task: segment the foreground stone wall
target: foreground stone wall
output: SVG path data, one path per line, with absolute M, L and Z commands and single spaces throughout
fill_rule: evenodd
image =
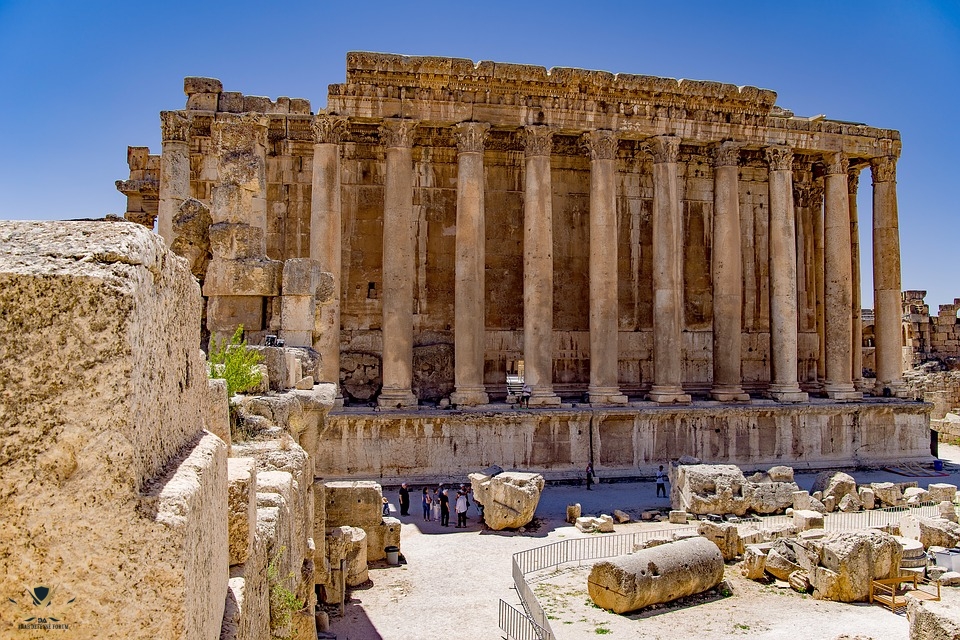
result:
M 379 413 L 333 413 L 327 418 L 320 437 L 325 444 L 318 453 L 318 468 L 337 470 L 345 477 L 368 477 L 410 480 L 460 476 L 491 465 L 537 471 L 549 479 L 575 476 L 582 472 L 590 458 L 591 436 L 596 469 L 601 478 L 651 473 L 658 464 L 687 454 L 711 462 L 736 464 L 748 469 L 787 464 L 800 469 L 929 458 L 928 404 L 891 401 L 848 404 L 823 402 L 812 406 L 785 407 L 780 405 L 721 407 L 711 403 L 684 408 L 654 408 L 596 411 L 572 409 L 529 412 L 454 412 L 432 411 Z

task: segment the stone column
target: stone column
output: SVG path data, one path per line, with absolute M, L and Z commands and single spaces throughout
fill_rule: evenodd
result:
M 190 125 L 189 119 L 181 111 L 161 111 L 162 148 L 160 163 L 160 177 L 158 211 L 158 231 L 169 248 L 173 241 L 173 219 L 183 201 L 190 197 L 190 165 L 188 140 Z
M 825 291 L 824 268 L 824 231 L 823 208 L 823 183 L 822 178 L 812 185 L 810 193 L 810 205 L 813 218 L 814 247 L 815 303 L 815 323 L 818 339 L 817 378 L 818 387 L 822 387 L 825 373 L 825 358 L 824 307 Z
M 851 248 L 849 198 L 847 179 L 848 159 L 843 153 L 830 153 L 825 156 L 826 170 L 824 189 L 824 207 L 825 337 L 826 364 L 824 392 L 829 399 L 853 400 L 862 398 L 862 393 L 855 390 L 851 376 L 852 322 Z
M 341 235 L 342 231 L 341 210 L 340 142 L 347 129 L 348 120 L 320 114 L 314 119 L 313 128 L 315 139 L 313 165 L 310 234 L 310 258 L 318 261 L 322 270 L 331 274 L 333 279 L 333 289 L 330 302 L 320 307 L 318 320 L 314 330 L 313 347 L 322 355 L 321 376 L 323 382 L 337 384 L 338 397 L 342 397 L 339 390 L 340 370 L 340 307 L 342 279 Z
M 714 293 L 713 344 L 713 384 L 710 396 L 719 401 L 748 401 L 749 397 L 742 388 L 741 368 L 742 316 L 742 267 L 738 177 L 739 146 L 731 142 L 724 142 L 717 147 L 714 159 L 714 204 L 712 270 Z
M 413 318 L 416 240 L 414 231 L 413 200 L 414 181 L 412 155 L 413 136 L 417 123 L 412 120 L 393 118 L 385 119 L 381 128 L 381 139 L 386 151 L 386 168 L 384 186 L 382 333 L 382 372 L 383 386 L 378 402 L 381 407 L 390 408 L 416 406 L 418 400 L 412 392 Z
M 780 402 L 806 402 L 809 394 L 801 391 L 798 382 L 798 322 L 796 236 L 795 229 L 792 182 L 792 150 L 788 147 L 775 146 L 766 148 L 766 155 L 769 166 L 769 221 L 771 372 L 770 396 Z
M 485 355 L 485 230 L 484 201 L 484 172 L 483 155 L 485 138 L 490 127 L 489 123 L 465 122 L 457 125 L 454 131 L 458 147 L 455 289 L 455 390 L 451 397 L 451 402 L 458 405 L 480 405 L 490 402 L 483 382 Z
M 524 262 L 523 286 L 524 320 L 524 381 L 532 388 L 531 405 L 560 405 L 560 398 L 553 392 L 552 379 L 553 337 L 553 272 L 552 195 L 550 159 L 553 130 L 544 126 L 528 126 L 524 128 L 525 173 L 524 196 L 524 235 L 523 240 Z
M 901 284 L 897 194 L 896 189 L 896 156 L 886 156 L 871 159 L 871 170 L 873 181 L 873 258 L 874 282 L 876 382 L 875 395 L 901 395 L 904 389 L 901 341 L 900 337 L 902 312 L 901 301 Z
M 652 226 L 653 294 L 653 349 L 654 379 L 649 396 L 651 400 L 660 403 L 690 403 L 691 397 L 683 392 L 681 356 L 682 352 L 683 294 L 682 267 L 683 243 L 681 208 L 677 171 L 680 137 L 666 135 L 650 138 L 649 147 L 654 159 L 653 172 L 654 193 Z
M 851 272 L 852 294 L 851 312 L 852 328 L 851 370 L 853 386 L 859 391 L 864 391 L 862 371 L 862 313 L 859 231 L 857 196 L 859 181 L 860 167 L 849 167 L 848 172 L 848 204 L 850 215 L 851 254 Z
M 627 404 L 628 398 L 618 389 L 618 323 L 616 173 L 617 136 L 611 130 L 594 130 L 584 137 L 591 156 L 589 277 L 590 381 L 588 391 L 591 404 Z

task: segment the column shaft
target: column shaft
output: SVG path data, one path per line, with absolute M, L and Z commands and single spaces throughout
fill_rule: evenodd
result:
M 654 194 L 652 228 L 653 238 L 652 254 L 653 264 L 653 352 L 654 378 L 649 399 L 661 403 L 688 403 L 692 399 L 682 390 L 682 350 L 683 297 L 682 266 L 683 243 L 681 209 L 677 171 L 677 162 L 680 140 L 675 136 L 661 136 L 651 139 L 650 148 L 654 158 L 653 173 Z
M 864 391 L 862 372 L 862 322 L 861 315 L 862 309 L 859 230 L 857 197 L 860 168 L 851 168 L 848 172 L 848 204 L 850 215 L 851 254 L 851 276 L 852 292 L 851 315 L 852 326 L 851 351 L 851 372 L 853 385 L 859 391 Z
M 457 405 L 473 405 L 486 404 L 489 400 L 483 384 L 485 341 L 485 237 L 483 144 L 489 124 L 471 122 L 458 125 L 455 131 L 459 152 L 458 157 L 455 286 L 455 390 L 450 399 Z
M 792 179 L 792 150 L 786 147 L 769 147 L 766 152 L 770 167 L 769 176 L 769 220 L 771 372 L 770 397 L 781 402 L 805 402 L 808 398 L 807 394 L 801 391 L 798 382 L 798 330 L 797 269 Z
M 416 123 L 409 120 L 385 119 L 381 134 L 386 150 L 386 166 L 384 188 L 382 329 L 382 372 L 383 386 L 378 402 L 381 407 L 396 408 L 417 405 L 417 399 L 412 392 L 413 326 L 413 300 L 415 272 L 415 243 L 413 209 L 413 194 L 414 182 L 412 156 L 413 133 Z
M 190 167 L 188 137 L 189 133 L 189 120 L 179 111 L 162 111 L 161 115 L 162 145 L 160 164 L 160 181 L 158 199 L 158 233 L 170 247 L 173 241 L 173 220 L 183 201 L 190 197 Z
M 823 187 L 821 179 L 820 184 L 815 184 L 811 191 L 811 208 L 814 224 L 814 255 L 815 297 L 816 328 L 818 339 L 817 379 L 820 387 L 823 382 L 826 368 L 825 337 L 824 329 L 825 321 L 824 310 L 825 290 L 824 265 L 824 229 L 823 206 Z
M 713 383 L 710 396 L 719 401 L 748 401 L 749 397 L 742 388 L 741 374 L 742 312 L 742 277 L 741 236 L 738 177 L 738 146 L 731 143 L 723 143 L 716 149 L 714 176 L 714 206 L 712 272 L 714 289 L 713 324 Z
M 613 131 L 597 130 L 589 133 L 585 138 L 591 154 L 590 217 L 589 321 L 590 337 L 590 382 L 588 390 L 591 404 L 625 404 L 628 398 L 620 393 L 618 386 L 618 298 L 617 275 L 616 159 L 617 139 Z
M 859 399 L 863 395 L 854 389 L 851 372 L 852 306 L 850 219 L 847 177 L 848 162 L 844 154 L 834 153 L 827 156 L 827 173 L 824 186 L 824 252 L 825 296 L 824 325 L 826 360 L 824 392 L 827 397 L 835 399 Z
M 530 405 L 558 405 L 560 401 L 553 391 L 552 380 L 553 336 L 553 279 L 552 196 L 550 157 L 552 146 L 552 131 L 545 127 L 527 126 L 525 130 L 524 236 L 523 240 L 524 262 L 524 355 L 525 383 L 530 385 L 532 390 Z
M 904 389 L 901 341 L 900 337 L 902 316 L 901 291 L 900 255 L 896 182 L 896 157 L 887 156 L 871 159 L 871 171 L 873 179 L 873 259 L 874 281 L 876 383 L 875 393 L 879 395 L 901 395 Z

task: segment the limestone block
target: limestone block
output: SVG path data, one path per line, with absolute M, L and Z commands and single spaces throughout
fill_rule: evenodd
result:
M 484 521 L 491 529 L 498 530 L 509 528 L 518 528 L 526 525 L 532 520 L 544 485 L 544 478 L 539 474 L 510 471 L 491 477 L 478 473 L 469 474 L 473 493 L 477 501 L 484 505 Z
M 841 499 L 838 505 L 838 509 L 842 512 L 854 512 L 862 510 L 863 505 L 856 493 L 848 493 Z
M 332 570 L 339 568 L 341 559 L 346 560 L 346 586 L 358 586 L 368 580 L 367 561 L 366 553 L 367 551 L 366 534 L 364 530 L 358 527 L 340 526 L 328 530 L 327 539 L 328 555 Z
M 306 376 L 297 381 L 295 388 L 298 390 L 311 390 L 314 385 L 314 380 L 312 376 Z
M 219 96 L 217 93 L 195 93 L 188 96 L 186 108 L 188 110 L 217 111 Z
M 263 229 L 244 223 L 219 222 L 209 227 L 209 245 L 215 259 L 228 260 L 256 259 L 265 256 L 265 238 Z
M 414 347 L 413 364 L 413 390 L 417 397 L 427 400 L 436 401 L 448 396 L 454 391 L 453 382 L 454 351 L 453 344 L 443 343 L 438 344 L 418 345 Z
M 799 490 L 794 492 L 793 493 L 793 503 L 792 505 L 794 510 L 809 510 L 811 505 L 811 497 L 808 491 Z
M 205 404 L 204 419 L 204 425 L 207 430 L 221 438 L 229 446 L 231 442 L 230 423 L 229 402 L 226 381 L 220 378 L 212 378 L 207 380 L 208 386 L 207 400 Z
M 836 508 L 836 498 L 833 496 L 824 496 L 822 505 L 823 504 L 826 513 L 832 513 Z
M 209 227 L 212 221 L 208 207 L 197 199 L 187 198 L 179 206 L 172 220 L 173 238 L 170 247 L 173 252 L 187 260 L 191 272 L 198 278 L 202 278 L 208 268 L 210 247 Z
M 207 328 L 221 339 L 229 340 L 239 325 L 243 325 L 246 331 L 257 331 L 262 328 L 263 316 L 263 298 L 254 296 L 213 296 L 208 299 L 207 306 Z
M 861 487 L 858 489 L 859 497 L 864 509 L 871 510 L 875 508 L 876 504 L 876 495 L 874 491 L 871 487 Z
M 952 484 L 944 483 L 931 483 L 928 487 L 928 495 L 927 500 L 939 503 L 943 501 L 954 502 L 956 498 L 957 486 Z
M 927 501 L 928 499 L 928 491 L 918 487 L 911 487 L 904 490 L 903 495 L 909 505 Z
M 824 519 L 823 514 L 813 510 L 793 510 L 793 523 L 799 530 L 803 531 L 816 528 L 820 529 L 824 529 Z
M 794 493 L 800 488 L 792 482 L 770 482 L 758 483 L 746 482 L 743 486 L 743 497 L 748 506 L 749 510 L 759 514 L 771 514 L 783 512 L 787 508 L 792 506 L 794 501 Z
M 620 524 L 630 522 L 632 519 L 630 515 L 622 510 L 616 509 L 613 514 L 615 521 Z
M 200 77 L 184 77 L 184 93 L 188 96 L 199 93 L 220 93 L 222 90 L 222 84 L 220 80 L 214 78 Z
M 741 574 L 748 579 L 755 580 L 759 580 L 764 577 L 765 571 L 765 565 L 767 554 L 766 549 L 756 545 L 749 545 L 745 547 L 743 558 L 741 565 Z
M 799 593 L 808 593 L 811 588 L 809 577 L 804 571 L 795 571 L 788 576 L 788 581 L 791 588 Z
M 686 524 L 688 520 L 688 515 L 686 511 L 682 510 L 671 510 L 669 513 L 669 522 L 672 524 Z
M 246 563 L 230 567 L 230 590 L 233 594 L 237 611 L 232 617 L 236 620 L 237 640 L 252 640 L 269 637 L 269 587 L 267 576 L 268 557 L 267 540 L 257 529 L 251 535 L 252 543 L 250 555 Z M 231 597 L 228 592 L 228 604 Z
M 821 491 L 823 498 L 820 499 L 827 505 L 827 498 L 833 497 L 836 505 L 847 493 L 856 493 L 856 483 L 853 477 L 843 472 L 834 472 L 826 471 L 819 474 L 814 482 L 813 491 Z
M 262 357 L 262 363 L 266 365 L 270 382 L 270 389 L 277 391 L 282 391 L 289 377 L 287 366 L 287 359 L 283 347 L 272 347 L 257 345 L 251 345 L 249 348 L 258 352 Z
M 228 585 L 228 590 L 224 608 L 224 613 L 219 636 L 220 640 L 237 640 L 241 638 L 250 638 L 249 629 L 239 630 L 243 620 L 244 596 L 244 578 L 230 578 Z
M 812 496 L 811 495 L 810 502 L 810 510 L 818 511 L 820 513 L 827 513 L 828 511 L 825 505 L 818 499 Z
M 830 533 L 822 539 L 808 543 L 819 559 L 819 565 L 809 572 L 815 598 L 845 602 L 864 601 L 868 598 L 870 582 L 875 579 L 887 578 L 897 576 L 903 551 L 901 547 L 891 535 L 875 530 L 861 530 L 862 531 Z
M 382 519 L 382 489 L 378 483 L 371 481 L 333 481 L 325 483 L 326 501 L 325 509 L 327 528 L 346 526 L 360 527 L 366 529 L 380 526 Z
M 732 560 L 743 553 L 743 548 L 737 525 L 730 523 L 715 523 L 707 521 L 702 521 L 698 523 L 698 533 L 702 536 L 716 544 L 720 551 L 724 561 Z
M 256 529 L 256 496 L 257 488 L 255 462 L 252 458 L 229 458 L 228 463 L 228 517 L 229 561 L 231 566 L 245 563 L 251 553 L 253 542 L 253 534 Z
M 566 517 L 565 521 L 571 524 L 575 523 L 577 519 L 581 517 L 581 505 L 578 503 L 571 505 L 567 505 L 566 512 Z
M 610 515 L 606 514 L 601 514 L 597 519 L 597 531 L 601 533 L 610 533 L 614 532 L 614 524 L 613 519 Z
M 285 383 L 287 388 L 294 388 L 299 380 L 303 377 L 300 362 L 295 355 L 292 350 L 285 347 L 283 353 L 286 365 L 287 377 Z
M 901 490 L 898 485 L 890 482 L 881 482 L 879 483 L 872 483 L 870 485 L 874 492 L 876 497 L 884 507 L 899 506 L 903 501 Z
M 723 578 L 724 565 L 722 557 L 717 546 L 704 538 L 695 537 L 641 550 L 631 554 L 594 564 L 588 579 L 588 589 L 590 597 L 597 606 L 618 613 L 634 611 L 653 604 L 669 602 L 678 598 L 703 592 L 716 586 Z
M 303 333 L 310 336 L 308 344 L 299 344 L 290 346 L 312 346 L 312 334 L 315 323 L 315 305 L 313 297 L 306 296 L 282 295 L 281 318 L 282 336 L 286 342 L 290 335 Z
M 253 259 L 233 260 L 213 259 L 209 265 L 203 287 L 203 296 L 279 296 L 282 262 L 264 259 Z
M 940 518 L 956 523 L 958 522 L 958 517 L 955 504 L 951 501 L 946 501 L 946 500 L 939 503 L 939 512 Z
M 823 495 L 822 491 L 814 491 L 812 492 L 811 493 L 811 498 L 820 501 L 822 501 Z
M 940 581 L 943 586 L 960 586 L 960 572 L 950 571 L 943 573 L 940 577 Z
M 323 278 L 324 273 L 318 260 L 306 258 L 289 258 L 284 262 L 282 278 L 282 292 L 284 296 L 315 296 Z
M 245 393 L 249 394 L 256 395 L 269 393 L 270 389 L 270 382 L 269 371 L 266 365 L 260 364 L 255 367 L 260 374 L 259 382 Z
M 587 533 L 597 532 L 599 523 L 597 518 L 588 516 L 586 517 L 578 517 L 575 521 L 576 528 L 582 532 Z
M 768 551 L 764 567 L 766 572 L 780 580 L 787 581 L 792 572 L 802 569 L 795 561 L 795 554 L 791 559 L 791 554 L 786 552 L 790 549 L 785 545 L 772 548 Z
M 794 471 L 792 467 L 786 466 L 775 466 L 768 470 L 767 474 L 772 482 L 777 482 L 790 483 L 794 482 Z
M 235 113 L 239 113 L 243 111 L 243 94 L 239 92 L 220 92 L 217 110 L 222 112 Z
M 367 548 L 367 561 L 372 562 L 385 559 L 386 555 L 385 548 L 388 546 L 395 546 L 400 548 L 400 543 L 401 523 L 398 519 L 391 517 L 383 517 L 381 523 L 375 526 L 367 527 L 363 527 L 366 534 Z
M 676 509 L 681 509 L 696 515 L 711 514 L 727 514 L 744 515 L 750 506 L 743 497 L 743 487 L 745 479 L 740 469 L 733 465 L 699 465 L 681 465 L 671 470 L 671 504 Z
M 924 547 L 938 546 L 948 548 L 954 547 L 960 544 L 960 525 L 941 518 L 928 518 L 911 515 L 907 515 L 900 519 L 900 532 L 903 537 L 919 540 Z
M 943 640 L 960 638 L 960 614 L 957 609 L 956 603 L 948 600 L 921 602 L 912 598 L 907 598 L 907 619 L 909 623 L 909 640 Z

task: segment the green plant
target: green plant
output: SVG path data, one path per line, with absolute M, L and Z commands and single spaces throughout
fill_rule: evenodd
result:
M 304 608 L 304 602 L 299 599 L 294 592 L 285 586 L 284 582 L 294 576 L 292 572 L 286 576 L 280 576 L 279 565 L 286 547 L 281 546 L 267 568 L 267 575 L 270 597 L 270 621 L 274 634 L 288 626 L 294 613 Z
M 246 342 L 243 338 L 243 324 L 237 327 L 229 343 L 225 340 L 218 341 L 215 337 L 211 337 L 210 343 L 208 372 L 210 378 L 220 378 L 226 380 L 228 397 L 232 397 L 237 393 L 243 393 L 260 383 L 262 375 L 257 367 L 262 361 L 262 356 L 259 352 L 249 349 Z
M 599 626 L 595 628 L 595 633 L 599 635 L 603 635 L 612 633 L 612 631 L 608 628 L 600 626 Z

